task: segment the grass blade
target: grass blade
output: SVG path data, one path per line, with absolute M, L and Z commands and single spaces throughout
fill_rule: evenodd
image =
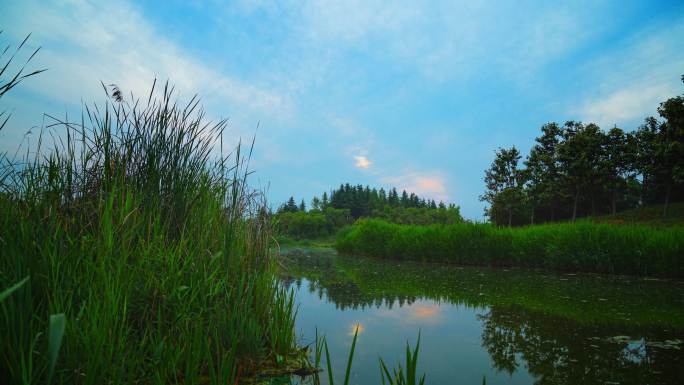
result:
M 345 374 L 345 378 L 344 385 L 348 385 L 350 377 L 350 374 L 353 358 L 354 353 L 359 329 L 359 325 L 357 324 L 356 326 L 354 335 L 349 355 Z
M 6 289 L 0 293 L 0 302 L 2 302 L 15 291 L 22 287 L 29 279 L 31 277 L 27 276 L 19 282 L 12 286 Z
M 48 383 L 50 383 L 55 369 L 64 333 L 66 320 L 63 312 L 59 314 L 54 314 L 50 316 L 49 325 L 49 341 L 48 345 L 49 367 Z

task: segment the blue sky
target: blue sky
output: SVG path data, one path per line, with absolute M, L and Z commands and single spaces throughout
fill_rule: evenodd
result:
M 139 1 L 0 1 L 0 26 L 2 43 L 16 42 L 32 31 L 31 44 L 44 47 L 33 65 L 49 69 L 0 101 L 1 107 L 13 110 L 14 118 L 0 134 L 0 151 L 15 149 L 29 128 L 42 125 L 41 113 L 79 115 L 81 101 L 102 101 L 100 82 L 118 84 L 124 91 L 144 95 L 155 77 L 174 81 L 182 99 L 199 92 L 210 117 L 230 119 L 226 142 L 257 135 L 252 185 L 267 189 L 270 201 L 276 205 L 291 196 L 308 199 L 343 182 L 397 187 L 458 204 L 467 218 L 482 220 L 483 204 L 477 200 L 483 189 L 482 176 L 498 147 L 516 146 L 527 153 L 541 125 L 549 121 L 579 120 L 632 130 L 667 97 L 684 93 L 680 78 L 684 71 L 684 1 L 589 1 L 567 2 L 525 1 L 482 2 L 356 1 L 347 2 L 255 1 Z

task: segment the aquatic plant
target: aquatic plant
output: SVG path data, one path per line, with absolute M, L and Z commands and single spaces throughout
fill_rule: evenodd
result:
M 425 373 L 419 379 L 417 376 L 417 362 L 420 345 L 420 332 L 416 345 L 412 352 L 408 342 L 406 348 L 406 359 L 405 368 L 400 364 L 390 372 L 387 366 L 383 360 L 379 358 L 381 377 L 382 384 L 397 385 L 423 385 L 425 381 Z M 330 355 L 325 337 L 319 339 L 317 331 L 315 343 L 316 347 L 315 363 L 319 364 L 321 355 L 320 350 L 325 350 L 328 381 L 328 385 L 335 385 L 332 367 L 332 359 Z M 351 377 L 351 370 L 359 329 L 358 324 L 355 328 L 352 342 L 348 356 L 343 384 L 348 385 Z M 320 383 L 319 375 L 317 372 L 314 376 L 314 381 L 316 384 Z
M 380 220 L 366 219 L 339 233 L 334 247 L 341 252 L 351 254 L 393 259 L 448 262 L 465 265 L 514 266 L 572 271 L 676 277 L 684 277 L 684 226 L 661 228 L 635 224 L 623 225 L 588 222 L 546 224 L 517 228 L 501 228 L 485 224 L 462 223 L 458 224 L 421 226 L 392 224 Z
M 287 357 L 296 345 L 293 326 L 295 311 L 292 295 L 275 280 L 270 252 L 271 234 L 270 223 L 259 215 L 264 206 L 263 196 L 247 186 L 249 152 L 239 145 L 230 153 L 224 152 L 222 139 L 227 122 L 208 123 L 196 97 L 181 105 L 176 101 L 172 87 L 167 84 L 160 90 L 153 89 L 144 100 L 115 98 L 99 105 L 85 106 L 79 122 L 53 118 L 20 159 L 0 159 L 0 289 L 10 288 L 0 304 L 0 383 L 15 384 L 56 383 L 61 384 L 142 383 L 231 384 L 264 368 L 277 365 L 278 357 Z
M 390 371 L 383 360 L 379 358 L 381 373 L 382 384 L 397 385 L 423 385 L 425 382 L 425 373 L 421 377 L 417 377 L 417 365 L 418 353 L 420 346 L 420 333 L 419 333 L 415 348 L 411 351 L 409 344 L 406 345 L 405 364 L 405 369 L 400 363 L 390 374 Z

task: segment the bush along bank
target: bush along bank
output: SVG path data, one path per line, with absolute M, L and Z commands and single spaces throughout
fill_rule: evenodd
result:
M 462 223 L 458 224 L 421 226 L 392 224 L 379 220 L 370 219 L 359 221 L 351 227 L 342 230 L 337 237 L 335 246 L 338 251 L 349 254 L 384 258 L 442 262 L 469 265 L 539 268 L 577 272 L 588 272 L 684 278 L 684 227 L 655 228 L 645 225 L 617 225 L 587 222 L 548 224 L 518 228 L 503 228 L 485 224 Z

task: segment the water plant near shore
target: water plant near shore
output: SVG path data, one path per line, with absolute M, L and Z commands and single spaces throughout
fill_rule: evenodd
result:
M 463 224 L 421 226 L 392 224 L 379 220 L 359 220 L 354 226 L 340 232 L 335 245 L 336 249 L 345 253 L 392 259 L 447 262 L 466 265 L 503 266 L 514 266 L 572 271 L 676 277 L 684 277 L 684 227 L 655 228 L 645 225 L 620 225 L 586 222 L 548 224 L 518 228 L 501 228 L 486 224 L 461 223 Z
M 0 289 L 13 288 L 0 305 L 0 382 L 10 384 L 61 383 L 67 384 L 136 383 L 233 384 L 267 366 L 275 366 L 295 348 L 293 296 L 275 280 L 269 246 L 272 237 L 269 223 L 257 215 L 264 204 L 262 195 L 247 188 L 249 154 L 240 145 L 230 154 L 224 154 L 222 138 L 227 122 L 207 123 L 196 97 L 181 106 L 175 99 L 173 89 L 167 84 L 156 98 L 155 86 L 145 100 L 125 100 L 117 97 L 100 105 L 85 108 L 79 123 L 55 119 L 21 160 L 3 156 L 0 177 Z M 58 334 L 45 335 L 45 329 L 58 330 L 62 329 L 61 348 L 56 344 Z M 62 319 L 51 319 L 50 314 L 64 314 Z
M 420 333 L 415 347 L 412 351 L 407 341 L 406 348 L 406 357 L 405 368 L 399 363 L 397 367 L 390 370 L 383 359 L 379 357 L 380 376 L 382 385 L 423 385 L 425 381 L 425 373 L 420 377 L 417 376 L 417 363 L 420 346 Z M 328 385 L 334 385 L 335 383 L 332 367 L 332 359 L 330 355 L 326 338 L 324 336 L 319 338 L 318 333 L 316 331 L 315 346 L 315 360 L 317 368 L 321 359 L 322 351 L 325 350 Z M 356 324 L 354 328 L 354 333 L 346 364 L 345 374 L 343 384 L 348 385 L 351 378 L 351 371 L 360 325 Z M 320 384 L 320 374 L 315 372 L 313 380 L 315 384 Z

